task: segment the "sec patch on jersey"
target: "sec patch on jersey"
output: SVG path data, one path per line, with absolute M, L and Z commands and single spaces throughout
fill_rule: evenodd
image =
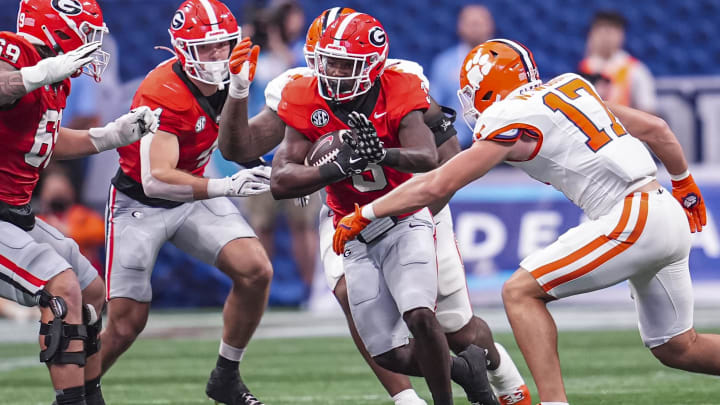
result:
M 344 142 L 343 137 L 348 135 L 352 136 L 352 131 L 345 129 L 327 133 L 316 140 L 311 147 L 306 156 L 305 163 L 308 166 L 320 166 L 330 162 L 334 161 L 340 151 L 341 146 Z

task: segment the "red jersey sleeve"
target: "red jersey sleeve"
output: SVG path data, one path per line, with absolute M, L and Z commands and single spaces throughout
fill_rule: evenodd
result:
M 311 132 L 310 124 L 311 110 L 314 104 L 310 102 L 317 93 L 316 86 L 316 79 L 312 77 L 302 77 L 288 83 L 282 91 L 281 99 L 277 111 L 278 115 L 286 125 L 295 129 L 306 136 Z
M 0 60 L 9 64 L 15 68 L 18 69 L 29 66 L 34 66 L 39 60 L 36 52 L 32 48 L 33 46 L 25 39 L 11 32 L 0 32 Z
M 194 129 L 195 122 L 188 119 L 188 115 L 193 109 L 193 96 L 185 86 L 175 78 L 170 64 L 169 66 L 162 66 L 158 68 L 145 78 L 136 92 L 132 102 L 131 108 L 142 106 L 147 106 L 152 109 L 161 108 L 160 121 L 158 129 L 178 136 L 183 133 Z

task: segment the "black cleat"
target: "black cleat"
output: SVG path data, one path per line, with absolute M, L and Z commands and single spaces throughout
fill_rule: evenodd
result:
M 233 405 L 265 405 L 249 392 L 249 390 L 242 380 L 237 369 L 231 370 L 216 367 L 211 373 L 210 377 L 206 386 L 206 394 L 218 404 Z
M 466 350 L 458 354 L 457 357 L 464 360 L 468 366 L 464 373 L 453 378 L 455 382 L 462 386 L 466 393 L 468 399 L 472 405 L 500 405 L 491 388 L 487 375 L 487 363 L 485 350 L 471 343 Z

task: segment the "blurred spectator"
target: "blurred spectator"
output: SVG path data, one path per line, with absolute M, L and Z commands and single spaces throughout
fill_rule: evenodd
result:
M 76 203 L 74 191 L 66 171 L 60 166 L 50 166 L 43 175 L 39 193 L 39 207 L 37 211 L 38 216 L 67 236 L 75 240 L 78 244 L 81 252 L 92 264 L 100 272 L 103 267 L 100 251 L 104 244 L 104 222 L 101 216 L 94 211 L 80 204 Z
M 430 77 L 430 93 L 439 104 L 451 107 L 458 112 L 458 117 L 462 117 L 461 107 L 457 97 L 459 85 L 460 68 L 465 58 L 471 49 L 485 41 L 492 38 L 495 28 L 493 17 L 488 9 L 481 5 L 474 4 L 463 7 L 459 13 L 457 25 L 457 33 L 461 42 L 439 54 L 432 62 Z M 472 142 L 472 131 L 462 122 L 457 122 L 456 127 L 460 143 L 463 148 L 469 147 Z
M 264 107 L 264 90 L 267 83 L 287 69 L 305 64 L 305 60 L 303 55 L 304 35 L 306 27 L 304 11 L 296 0 L 273 0 L 267 8 L 258 10 L 249 10 L 248 12 L 251 23 L 243 26 L 243 36 L 251 35 L 253 42 L 261 46 L 261 50 L 258 60 L 258 66 L 251 90 L 249 112 L 251 116 L 259 112 Z
M 648 68 L 641 62 L 627 53 L 623 48 L 627 23 L 626 19 L 619 13 L 612 11 L 599 11 L 593 17 L 588 34 L 586 49 L 586 57 L 580 62 L 579 69 L 581 73 L 592 74 L 600 73 L 610 79 L 610 88 L 607 100 L 636 108 L 652 113 L 656 112 L 657 102 L 654 79 Z
M 611 84 L 610 79 L 604 75 L 599 73 L 595 73 L 589 74 L 580 72 L 580 75 L 590 82 L 595 88 L 600 98 L 607 101 L 610 94 Z

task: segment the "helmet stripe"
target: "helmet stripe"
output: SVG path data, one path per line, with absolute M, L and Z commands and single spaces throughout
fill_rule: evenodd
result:
M 324 33 L 328 26 L 330 24 L 337 19 L 340 13 L 341 7 L 334 7 L 327 10 L 326 11 L 323 16 L 323 20 L 321 28 L 321 34 Z
M 204 7 L 209 19 L 211 25 L 217 25 L 219 22 L 212 6 L 209 2 L 208 0 L 200 0 L 200 2 L 203 6 Z
M 343 36 L 345 30 L 353 19 L 357 16 L 361 14 L 362 13 L 355 12 L 344 17 L 346 18 L 342 20 L 342 21 L 336 32 L 334 41 L 334 45 L 340 45 L 339 38 L 340 40 Z
M 537 73 L 537 68 L 533 58 L 527 48 L 517 42 L 505 39 L 498 39 L 489 40 L 488 42 L 499 42 L 504 44 L 508 46 L 518 53 L 521 57 L 521 60 L 527 73 L 528 77 L 528 81 L 538 80 Z

